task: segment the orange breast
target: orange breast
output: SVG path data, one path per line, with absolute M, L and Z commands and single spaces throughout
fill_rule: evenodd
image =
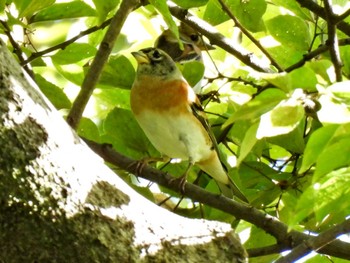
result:
M 143 110 L 148 109 L 154 111 L 158 111 L 163 112 L 167 110 L 171 111 L 171 109 L 175 107 L 179 107 L 177 111 L 182 109 L 187 110 L 189 86 L 184 82 L 179 80 L 163 81 L 156 80 L 153 78 L 147 77 L 143 77 L 135 82 L 131 90 L 131 107 L 133 112 L 137 115 Z

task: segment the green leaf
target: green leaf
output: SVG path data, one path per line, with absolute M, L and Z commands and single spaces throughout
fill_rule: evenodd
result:
M 349 76 L 350 74 L 350 47 L 348 46 L 341 46 L 343 47 L 339 47 L 342 61 L 343 65 L 342 70 L 344 71 L 345 75 Z
M 317 130 L 313 133 L 309 139 L 305 149 L 301 167 L 299 173 L 303 173 L 306 171 L 317 161 L 318 157 L 323 150 L 327 145 L 334 135 L 334 134 L 339 126 L 340 125 L 331 125 L 323 127 L 322 127 Z
M 338 101 L 345 103 L 348 105 L 350 105 L 350 91 L 349 89 L 350 81 L 341 81 L 343 82 L 338 82 L 332 85 L 327 88 L 327 91 L 332 93 L 337 100 L 338 98 Z
M 291 84 L 294 89 L 297 88 L 301 88 L 304 90 L 311 92 L 315 92 L 316 90 L 316 86 L 318 82 L 316 75 L 313 70 L 309 68 L 304 66 L 305 67 L 298 68 L 287 74 L 290 76 Z
M 204 64 L 200 62 L 196 61 L 192 61 L 192 62 L 185 63 L 183 66 L 182 73 L 184 77 L 193 88 L 203 77 L 205 69 Z
M 266 164 L 257 162 L 242 162 L 238 169 L 238 174 L 242 184 L 245 190 L 244 192 L 249 200 L 251 200 L 251 204 L 258 207 L 262 205 L 267 205 L 274 201 L 280 194 L 280 188 L 271 180 L 281 174 Z M 230 171 L 230 174 L 234 172 L 234 168 L 233 171 Z
M 151 144 L 136 121 L 131 111 L 125 109 L 115 108 L 108 115 L 103 124 L 104 131 L 105 133 L 102 139 L 107 142 L 112 143 L 113 147 L 118 151 L 122 152 L 129 156 L 137 159 L 150 156 L 156 157 L 156 151 Z
M 318 78 L 322 77 L 321 78 L 328 83 L 332 83 L 333 81 L 331 78 L 329 68 L 331 68 L 333 65 L 331 61 L 323 59 L 324 60 L 314 60 L 310 62 L 308 62 L 308 66 L 314 71 Z M 318 82 L 318 83 L 322 83 L 320 79 Z
M 305 148 L 304 137 L 305 122 L 301 121 L 297 127 L 290 132 L 289 133 L 271 137 L 267 138 L 267 141 L 271 143 L 279 146 L 288 151 L 301 154 L 303 153 Z
M 262 92 L 249 102 L 245 104 L 234 113 L 230 117 L 225 123 L 224 126 L 225 127 L 235 122 L 235 121 L 244 119 L 251 120 L 258 118 L 263 114 L 267 112 L 273 108 L 284 99 L 287 97 L 285 93 L 278 89 L 270 88 L 272 89 L 267 89 Z
M 343 168 L 345 169 L 335 170 L 324 176 L 320 177 L 304 191 L 298 201 L 296 208 L 295 215 L 290 218 L 290 224 L 297 224 L 314 214 L 316 215 L 317 222 L 315 223 L 318 225 L 323 221 L 325 217 L 332 217 L 344 211 L 348 211 L 350 208 L 350 203 L 346 201 L 350 199 L 350 188 L 348 187 L 350 180 L 350 173 L 349 168 Z M 334 209 L 335 206 L 338 209 Z
M 214 0 L 209 0 L 208 4 L 207 4 L 203 15 L 203 19 L 214 26 L 229 20 L 229 19 L 228 15 L 224 12 L 223 11 L 220 5 Z
M 350 134 L 347 137 L 340 140 L 327 147 L 322 151 L 317 160 L 315 173 L 314 174 L 314 180 L 318 180 L 318 178 L 339 168 L 346 167 L 350 165 Z
M 46 80 L 45 78 L 38 74 L 35 75 L 35 80 L 40 89 L 44 94 L 51 102 L 55 107 L 57 109 L 69 109 L 71 106 L 71 102 L 61 88 Z
M 0 0 L 0 13 L 3 13 L 5 8 L 6 2 L 6 0 Z
M 262 115 L 260 120 L 260 124 L 257 133 L 257 138 L 260 139 L 264 137 L 271 137 L 283 134 L 289 133 L 295 129 L 304 116 L 305 114 L 303 106 L 301 105 L 299 101 L 292 97 L 289 99 L 283 101 L 272 110 Z
M 61 65 L 54 63 L 53 63 L 57 71 L 65 78 L 71 82 L 78 86 L 81 86 L 85 76 L 83 70 L 83 69 L 81 66 L 73 64 L 65 65 Z
M 178 28 L 169 10 L 166 0 L 149 0 L 149 1 L 160 14 L 162 15 L 164 20 L 168 26 L 170 30 L 174 33 L 178 40 L 179 40 L 179 35 Z
M 87 59 L 93 57 L 96 53 L 96 48 L 86 43 L 72 43 L 64 49 L 59 51 L 54 55 L 51 57 L 54 63 L 61 64 L 59 65 L 72 64 L 78 62 L 82 60 Z
M 199 7 L 205 5 L 210 0 L 190 0 L 192 1 L 184 0 L 174 0 L 173 2 L 181 7 L 185 9 L 187 9 L 195 7 Z
M 107 17 L 109 12 L 115 8 L 120 2 L 120 0 L 102 0 L 104 1 L 98 0 L 93 0 L 93 2 L 96 8 L 97 13 L 98 13 L 101 20 L 103 20 Z
M 32 16 L 32 15 L 40 10 L 52 5 L 53 4 L 55 3 L 55 0 L 42 0 L 38 1 L 26 0 L 15 0 L 14 2 L 19 12 L 18 17 L 22 18 L 23 17 L 27 17 Z
M 265 29 L 262 17 L 266 11 L 267 5 L 265 0 L 251 0 L 247 1 L 235 0 L 226 0 L 225 3 L 245 28 L 253 32 L 261 31 Z
M 295 50 L 303 51 L 307 51 L 309 47 L 311 42 L 308 28 L 306 22 L 300 18 L 295 16 L 287 15 L 281 15 L 273 18 L 265 22 L 266 25 L 269 31 L 274 38 L 281 43 L 281 45 L 293 48 Z
M 94 122 L 91 119 L 83 117 L 80 121 L 77 130 L 78 134 L 82 137 L 96 142 L 100 142 L 100 136 L 98 128 Z
M 111 56 L 108 62 L 105 66 L 100 78 L 99 83 L 99 88 L 107 87 L 111 88 L 112 87 L 116 87 L 126 89 L 130 89 L 132 85 L 135 78 L 135 70 L 131 63 L 125 56 L 121 55 Z
M 321 153 L 329 146 L 333 143 L 338 141 L 349 133 L 350 133 L 350 125 L 337 125 L 333 124 L 333 125 L 324 126 L 315 131 L 310 137 L 308 141 L 305 149 L 301 167 L 299 173 L 303 173 L 308 170 L 311 166 L 316 163 Z
M 89 6 L 85 3 L 81 1 L 71 1 L 73 2 L 62 3 L 58 3 L 51 6 L 39 12 L 32 18 L 30 22 L 49 21 L 65 19 L 76 18 L 83 17 L 96 16 L 96 11 Z M 41 2 L 39 1 L 32 1 L 35 2 Z
M 312 18 L 309 12 L 305 11 L 305 9 L 301 8 L 300 4 L 294 0 L 273 0 L 272 2 L 276 5 L 281 6 L 291 11 L 297 16 L 303 19 L 308 20 L 312 20 Z
M 246 157 L 251 151 L 257 142 L 258 141 L 256 137 L 257 130 L 259 125 L 259 123 L 256 123 L 251 126 L 250 127 L 245 134 L 242 142 L 241 145 L 239 153 L 239 156 L 237 160 L 237 166 L 239 166 Z
M 289 92 L 291 89 L 292 91 L 292 82 L 291 77 L 289 74 L 285 73 L 278 73 L 270 74 L 262 73 L 260 74 L 262 78 L 275 86 L 286 92 Z
M 319 101 L 321 105 L 321 106 L 320 110 L 316 113 L 320 121 L 324 123 L 346 123 L 350 122 L 350 109 L 348 105 L 340 101 L 335 99 L 335 96 L 326 90 L 325 94 L 320 96 Z

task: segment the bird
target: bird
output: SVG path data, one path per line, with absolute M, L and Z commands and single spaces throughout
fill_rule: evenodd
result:
M 160 49 L 151 47 L 131 52 L 138 64 L 137 69 L 136 76 L 131 89 L 130 96 L 130 106 L 134 116 L 140 126 L 154 147 L 164 156 L 189 161 L 189 165 L 182 177 L 179 177 L 183 187 L 188 173 L 194 164 L 197 166 L 216 181 L 223 194 L 230 198 L 234 195 L 243 201 L 248 202 L 244 195 L 228 175 L 223 166 L 219 158 L 219 152 L 215 138 L 211 130 L 204 111 L 194 91 L 185 79 L 173 60 L 167 53 Z
M 205 42 L 201 36 L 193 28 L 182 22 L 181 21 L 179 28 L 179 36 L 180 40 L 183 44 L 183 49 L 180 48 L 178 40 L 174 33 L 169 29 L 163 31 L 162 33 L 157 39 L 154 46 L 161 49 L 167 53 L 175 62 L 184 63 L 192 61 L 197 61 L 202 62 L 202 50 L 211 50 L 215 49 L 213 46 Z

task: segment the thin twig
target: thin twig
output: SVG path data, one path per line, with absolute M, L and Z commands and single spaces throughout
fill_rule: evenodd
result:
M 343 20 L 349 16 L 350 14 L 350 9 L 349 9 L 342 14 L 337 16 L 336 19 L 337 23 Z
M 342 67 L 343 65 L 341 61 L 340 53 L 338 43 L 337 31 L 336 33 L 337 28 L 335 19 L 335 15 L 332 8 L 332 0 L 324 0 L 325 9 L 326 11 L 326 15 L 328 34 L 328 39 L 327 41 L 329 46 L 329 50 L 331 58 L 334 67 L 336 79 L 337 83 L 338 82 L 342 81 Z
M 18 58 L 20 63 L 23 67 L 26 72 L 34 79 L 34 74 L 32 70 L 27 66 L 26 65 L 22 65 L 22 63 L 24 60 L 24 58 L 23 53 L 21 48 L 17 42 L 12 36 L 11 34 L 11 30 L 6 22 L 2 20 L 0 20 L 0 22 L 2 25 L 4 29 L 4 33 L 5 33 L 14 49 L 14 51 Z
M 255 257 L 259 257 L 267 255 L 275 254 L 280 253 L 286 250 L 287 249 L 283 246 L 279 244 L 275 244 L 269 246 L 257 248 L 247 249 L 247 252 L 249 256 L 249 258 Z
M 212 45 L 216 45 L 220 47 L 237 58 L 238 59 L 245 64 L 260 72 L 270 73 L 273 72 L 268 65 L 252 53 L 246 50 L 242 47 L 231 42 L 232 41 L 221 34 L 212 26 L 206 22 L 195 16 L 191 15 L 188 11 L 181 8 L 177 6 L 169 4 L 169 9 L 172 15 L 178 19 L 191 27 L 203 35 L 207 37 Z
M 262 46 L 258 40 L 254 38 L 252 34 L 246 29 L 241 24 L 237 19 L 235 16 L 228 7 L 223 1 L 224 0 L 218 0 L 220 3 L 222 7 L 222 8 L 226 13 L 234 22 L 236 27 L 238 27 L 244 35 L 248 37 L 261 51 L 271 62 L 271 64 L 277 68 L 279 72 L 282 72 L 283 70 L 281 66 L 275 60 L 266 49 Z
M 76 129 L 80 121 L 81 117 L 90 97 L 92 94 L 101 74 L 103 68 L 111 52 L 115 42 L 128 15 L 136 8 L 140 5 L 140 0 L 123 0 L 118 10 L 112 19 L 109 27 L 101 43 L 98 51 L 84 80 L 80 91 L 77 97 L 73 103 L 72 107 L 67 117 L 67 121 L 72 128 Z
M 107 19 L 109 20 L 104 21 L 101 25 L 92 27 L 84 31 L 81 31 L 79 34 L 72 38 L 66 41 L 41 51 L 33 53 L 31 55 L 27 60 L 21 61 L 21 65 L 23 66 L 29 63 L 39 57 L 41 57 L 56 50 L 63 49 L 64 49 L 69 45 L 73 43 L 77 40 L 83 37 L 96 31 L 104 28 L 109 25 L 112 19 Z
M 325 44 L 320 46 L 316 49 L 304 55 L 302 60 L 301 58 L 301 60 L 285 69 L 286 72 L 290 72 L 295 69 L 303 66 L 306 62 L 311 60 L 312 59 L 329 50 L 329 43 L 327 43 Z M 338 41 L 338 45 L 341 46 L 350 45 L 350 38 L 344 38 L 346 39 L 341 39 Z

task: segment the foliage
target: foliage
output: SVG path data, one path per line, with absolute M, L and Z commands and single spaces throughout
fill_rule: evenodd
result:
M 231 0 L 201 0 L 191 1 L 175 0 L 176 5 L 190 9 L 191 14 L 212 24 L 223 36 L 213 35 L 211 40 L 225 36 L 236 46 L 250 54 L 263 64 L 268 62 L 266 53 L 272 58 L 270 71 L 255 71 L 250 64 L 235 57 L 220 46 L 208 53 L 203 53 L 205 69 L 197 62 L 179 66 L 190 83 L 195 84 L 205 75 L 201 83 L 201 95 L 217 89 L 220 100 L 206 99 L 202 102 L 226 160 L 230 165 L 230 174 L 254 206 L 269 214 L 277 217 L 291 228 L 319 233 L 342 222 L 350 213 L 350 171 L 350 92 L 348 79 L 350 75 L 349 19 L 345 14 L 336 21 L 330 18 L 337 17 L 322 4 L 329 1 Z M 68 112 L 95 56 L 106 30 L 101 24 L 114 15 L 120 4 L 119 0 L 61 2 L 53 0 L 32 1 L 8 0 L 0 2 L 0 10 L 2 14 L 0 32 L 11 50 L 16 54 L 19 61 L 34 77 L 41 90 L 51 101 L 57 109 Z M 140 7 L 129 16 L 115 44 L 108 62 L 105 66 L 78 130 L 81 135 L 93 140 L 112 144 L 116 150 L 136 159 L 159 155 L 147 139 L 133 118 L 129 103 L 129 93 L 135 74 L 136 63 L 129 52 L 152 45 L 164 27 L 169 27 L 177 34 L 176 21 L 163 0 L 152 0 L 149 5 Z M 186 199 L 179 206 L 179 213 L 191 217 L 201 217 L 231 222 L 233 218 L 224 213 L 206 206 L 201 206 Z M 242 221 L 236 228 L 244 234 L 250 229 L 246 244 L 247 249 L 274 244 L 274 239 L 259 228 Z M 196 181 L 202 187 L 212 192 L 219 191 L 210 178 L 203 175 L 197 178 L 199 170 L 193 168 L 188 181 Z M 159 168 L 178 176 L 185 170 L 185 164 L 170 164 L 158 164 Z M 125 174 L 125 178 L 147 197 L 156 189 L 143 187 L 133 176 Z M 334 0 L 332 9 L 340 14 L 350 8 L 348 1 Z M 329 27 L 338 25 L 337 35 L 339 42 L 332 45 Z M 254 262 L 269 262 L 280 255 L 274 254 L 269 256 L 250 260 Z M 324 9 L 328 16 L 323 16 L 311 7 L 310 1 Z M 162 188 L 163 193 L 178 197 L 182 195 Z M 251 39 L 258 41 L 263 46 L 257 46 Z M 233 22 L 231 14 L 238 20 L 239 24 Z M 317 255 L 317 262 L 325 259 Z M 68 40 L 80 34 L 76 40 Z M 336 56 L 338 47 L 340 56 Z

